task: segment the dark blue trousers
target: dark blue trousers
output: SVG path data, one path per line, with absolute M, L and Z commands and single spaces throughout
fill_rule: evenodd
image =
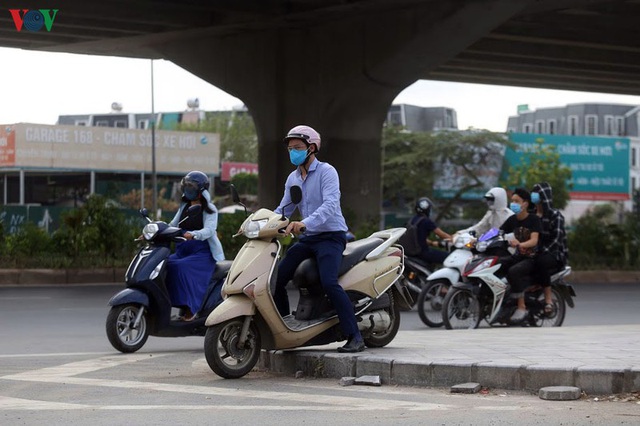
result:
M 285 286 L 291 280 L 298 265 L 303 261 L 314 256 L 317 260 L 321 284 L 337 312 L 342 330 L 346 336 L 359 335 L 353 308 L 351 302 L 343 288 L 338 284 L 338 273 L 346 243 L 346 237 L 344 232 L 328 232 L 321 234 L 303 237 L 289 248 L 285 256 L 279 265 L 274 300 L 279 313 L 283 316 L 290 315 L 289 301 Z

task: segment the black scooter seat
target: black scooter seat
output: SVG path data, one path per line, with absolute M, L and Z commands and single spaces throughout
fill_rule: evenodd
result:
M 224 260 L 216 263 L 216 265 L 214 273 L 211 279 L 211 281 L 216 281 L 226 276 L 233 262 L 233 261 L 228 260 Z
M 339 269 L 338 276 L 342 276 L 355 265 L 365 259 L 366 255 L 385 241 L 380 238 L 366 238 L 348 243 L 343 253 L 342 261 Z M 315 258 L 310 258 L 302 262 L 297 268 L 293 279 L 294 285 L 298 288 L 322 287 L 320 281 L 317 262 Z

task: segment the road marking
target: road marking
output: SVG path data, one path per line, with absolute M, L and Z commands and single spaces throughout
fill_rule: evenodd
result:
M 56 357 L 79 356 L 101 356 L 106 355 L 113 354 L 112 350 L 111 352 L 85 352 L 63 353 L 52 353 L 30 354 L 0 354 L 0 358 L 22 358 L 33 357 L 37 358 L 44 357 Z
M 244 399 L 262 399 L 285 402 L 291 404 L 297 402 L 308 403 L 311 398 L 317 405 L 315 409 L 338 410 L 346 409 L 359 410 L 395 410 L 399 409 L 412 410 L 447 410 L 453 407 L 448 405 L 427 403 L 390 400 L 386 398 L 386 394 L 377 394 L 382 398 L 372 401 L 371 395 L 365 398 L 340 395 L 311 395 L 294 392 L 260 391 L 239 388 L 235 389 L 219 388 L 210 386 L 173 384 L 124 380 L 85 378 L 75 376 L 108 368 L 115 368 L 121 365 L 128 364 L 150 359 L 150 354 L 130 354 L 126 355 L 114 355 L 49 367 L 0 377 L 1 380 L 21 381 L 45 383 L 58 383 L 68 385 L 92 386 L 165 392 L 173 393 L 192 394 L 232 398 L 236 395 Z M 281 409 L 290 409 L 291 405 L 277 406 Z M 155 357 L 170 355 L 167 353 L 153 356 Z M 35 401 L 36 406 L 43 402 Z M 87 406 L 79 404 L 83 409 Z M 214 407 L 221 407 L 217 403 Z
M 171 410 L 235 410 L 244 411 L 248 410 L 279 411 L 283 410 L 292 411 L 369 411 L 373 409 L 372 407 L 330 406 L 284 405 L 252 405 L 248 407 L 245 405 L 220 405 L 212 401 L 210 405 L 114 405 L 106 406 L 82 404 L 75 404 L 23 399 L 0 396 L 0 410 L 15 411 L 52 410 L 125 410 L 160 410 L 164 409 Z

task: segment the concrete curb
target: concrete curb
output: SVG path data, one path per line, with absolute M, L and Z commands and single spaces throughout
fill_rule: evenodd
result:
M 293 351 L 262 351 L 259 363 L 260 368 L 292 376 L 298 371 L 302 371 L 306 376 L 339 379 L 350 376 L 379 375 L 383 385 L 395 385 L 431 387 L 450 387 L 457 384 L 476 381 L 484 387 L 511 390 L 537 391 L 542 388 L 554 386 L 574 386 L 589 394 L 599 395 L 638 391 L 640 387 L 640 369 L 631 368 L 573 367 L 508 364 L 497 365 L 489 363 L 456 361 L 446 362 L 403 361 L 366 354 L 350 354 L 322 353 L 314 351 L 291 350 Z

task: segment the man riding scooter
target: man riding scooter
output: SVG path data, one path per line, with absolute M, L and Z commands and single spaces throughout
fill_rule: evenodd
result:
M 323 288 L 337 312 L 343 332 L 348 338 L 348 342 L 337 350 L 341 352 L 359 352 L 365 349 L 364 341 L 357 326 L 353 307 L 345 291 L 338 283 L 338 273 L 346 243 L 346 233 L 348 229 L 340 207 L 340 191 L 338 174 L 334 167 L 327 163 L 318 161 L 316 157 L 321 145 L 320 135 L 311 127 L 304 125 L 299 125 L 290 130 L 284 140 L 292 163 L 296 168 L 287 179 L 283 198 L 275 213 L 280 213 L 290 216 L 296 206 L 291 204 L 290 188 L 297 185 L 302 188 L 304 202 L 298 206 L 303 220 L 290 222 L 285 231 L 300 236 L 300 240 L 290 247 L 279 266 L 274 299 L 280 315 L 284 317 L 290 314 L 289 302 L 285 286 L 293 277 L 296 269 L 301 262 L 310 257 L 315 257 L 319 265 L 320 280 Z

